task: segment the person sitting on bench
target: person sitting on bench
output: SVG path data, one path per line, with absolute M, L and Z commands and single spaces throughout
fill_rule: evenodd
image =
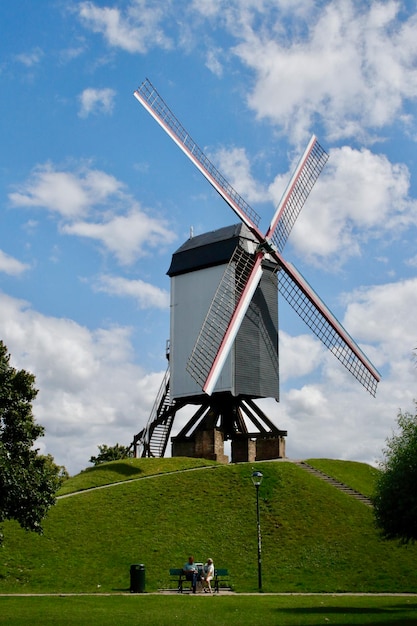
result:
M 191 581 L 192 583 L 192 591 L 195 595 L 196 591 L 197 582 L 201 579 L 198 569 L 194 563 L 194 556 L 189 556 L 186 564 L 184 565 L 183 570 L 186 576 L 186 580 Z
M 208 592 L 212 593 L 211 582 L 214 576 L 214 566 L 212 558 L 208 558 L 206 564 L 204 565 L 204 569 L 203 584 L 206 583 L 206 586 L 204 586 L 204 592 Z

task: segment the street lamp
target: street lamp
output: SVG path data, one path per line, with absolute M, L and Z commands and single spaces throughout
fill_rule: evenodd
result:
M 263 478 L 263 474 L 259 471 L 253 471 L 251 478 L 253 483 L 256 488 L 257 504 L 257 524 L 258 546 L 258 587 L 259 591 L 262 591 L 262 578 L 261 555 L 261 535 L 260 522 L 259 499 L 259 488 L 262 482 Z

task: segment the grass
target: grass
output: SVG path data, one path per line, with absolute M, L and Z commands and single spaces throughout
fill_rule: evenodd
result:
M 316 469 L 321 471 L 335 479 L 358 491 L 371 499 L 374 494 L 375 483 L 378 475 L 378 469 L 363 463 L 348 461 L 321 459 L 309 459 L 306 462 Z
M 288 626 L 312 626 L 320 624 L 347 625 L 415 625 L 417 618 L 417 603 L 413 597 L 377 597 L 269 596 L 246 596 L 200 597 L 158 596 L 146 595 L 97 597 L 0 597 L 1 621 L 11 626 L 38 624 L 60 626 L 86 624 L 93 626 L 120 626 L 137 623 L 158 626 L 193 623 L 197 620 L 208 620 L 217 626 L 257 626 L 261 624 Z
M 86 469 L 79 474 L 67 480 L 58 492 L 58 496 L 128 480 L 133 480 L 159 474 L 173 472 L 180 470 L 198 468 L 217 465 L 216 461 L 211 461 L 203 459 L 181 458 L 162 458 L 136 459 L 132 458 L 121 461 L 115 461 L 104 464 L 91 467 Z
M 146 591 L 155 591 L 168 585 L 168 569 L 182 565 L 191 552 L 199 562 L 211 556 L 218 567 L 228 567 L 234 589 L 238 592 L 253 592 L 257 590 L 256 493 L 250 479 L 251 464 L 218 465 L 197 471 L 172 473 L 174 459 L 138 459 L 121 472 L 118 462 L 82 474 L 82 491 L 71 497 L 61 498 L 45 520 L 43 536 L 27 533 L 11 522 L 4 524 L 5 539 L 0 566 L 0 593 L 112 593 L 129 590 L 130 564 L 144 562 L 146 569 Z M 265 592 L 417 592 L 417 574 L 415 568 L 417 546 L 405 546 L 382 540 L 374 526 L 372 509 L 341 492 L 289 462 L 265 462 L 256 465 L 265 475 L 260 489 L 263 583 Z M 111 488 L 87 492 L 86 476 L 91 476 L 93 484 L 102 484 L 108 474 L 126 479 Z M 142 477 L 158 471 L 151 479 L 132 481 L 132 466 Z M 189 468 L 191 459 L 175 459 L 175 466 Z M 74 486 L 80 477 L 67 481 Z

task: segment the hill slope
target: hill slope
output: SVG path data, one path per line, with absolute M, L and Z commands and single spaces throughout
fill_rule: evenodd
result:
M 217 567 L 228 567 L 235 591 L 255 591 L 257 586 L 256 497 L 251 480 L 252 464 L 217 465 L 196 471 L 160 474 L 143 479 L 119 483 L 109 488 L 82 492 L 60 499 L 45 522 L 45 534 L 41 537 L 24 532 L 13 523 L 5 524 L 5 541 L 0 569 L 0 592 L 107 592 L 127 590 L 129 586 L 129 568 L 132 563 L 144 563 L 146 567 L 146 590 L 151 591 L 168 585 L 168 568 L 181 566 L 191 552 L 198 562 L 212 556 Z M 417 591 L 417 576 L 415 569 L 417 546 L 406 547 L 380 539 L 374 526 L 372 509 L 310 475 L 290 462 L 266 462 L 255 465 L 265 476 L 260 490 L 261 506 L 263 591 L 358 592 L 375 591 Z M 148 458 L 135 461 L 144 474 L 149 474 Z M 101 482 L 95 472 L 94 482 Z

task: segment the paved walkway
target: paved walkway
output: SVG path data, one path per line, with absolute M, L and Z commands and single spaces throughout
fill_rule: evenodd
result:
M 298 592 L 248 592 L 238 593 L 231 591 L 223 591 L 219 594 L 207 594 L 201 593 L 195 594 L 187 593 L 179 594 L 174 590 L 160 590 L 162 591 L 139 593 L 122 592 L 106 593 L 0 593 L 0 597 L 96 597 L 122 596 L 131 597 L 141 597 L 166 595 L 175 596 L 180 595 L 194 597 L 219 597 L 232 595 L 236 597 L 243 596 L 305 596 L 328 597 L 410 597 L 417 598 L 417 593 L 391 593 L 387 592 L 373 593 L 360 592 L 356 593 L 352 592 L 328 593 Z

